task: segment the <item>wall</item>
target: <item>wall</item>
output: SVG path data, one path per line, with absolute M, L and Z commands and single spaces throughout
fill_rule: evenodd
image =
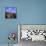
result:
M 46 24 L 46 0 L 21 0 L 20 2 L 19 0 L 21 7 L 22 11 L 21 9 L 21 17 L 20 15 L 21 19 L 20 17 L 20 23 L 23 24 Z
M 18 32 L 17 28 L 17 24 L 46 24 L 46 0 L 1 0 L 0 3 L 0 44 L 3 43 L 8 43 L 8 41 L 7 37 L 10 31 L 11 33 L 11 31 L 14 32 L 12 31 L 17 32 Z M 5 19 L 5 7 L 16 7 L 17 9 L 17 19 Z M 17 42 L 17 41 L 16 40 L 16 42 Z

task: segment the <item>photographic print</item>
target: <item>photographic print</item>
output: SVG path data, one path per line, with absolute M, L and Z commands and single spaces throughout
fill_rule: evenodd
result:
M 5 18 L 8 19 L 13 19 L 11 18 L 16 19 L 16 7 L 5 7 Z

